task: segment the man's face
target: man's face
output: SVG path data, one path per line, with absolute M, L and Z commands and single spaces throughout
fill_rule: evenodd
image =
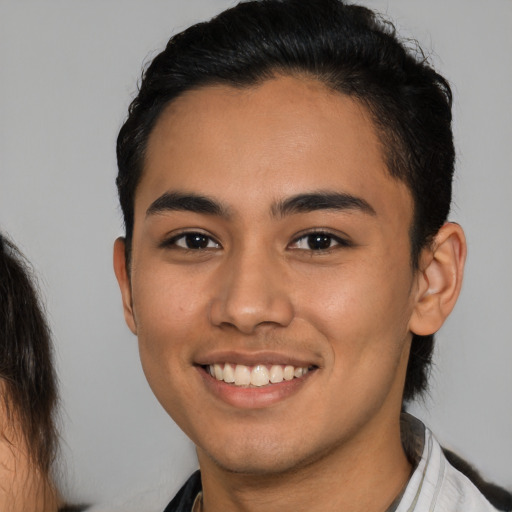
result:
M 311 80 L 283 76 L 254 87 L 240 90 L 226 86 L 207 87 L 186 93 L 167 108 L 150 136 L 143 177 L 136 192 L 130 291 L 125 289 L 129 325 L 138 335 L 142 365 L 151 387 L 165 409 L 196 444 L 200 461 L 212 461 L 229 470 L 253 473 L 283 472 L 357 446 L 372 446 L 397 426 L 411 336 L 409 326 L 417 295 L 416 277 L 411 269 L 409 233 L 413 204 L 406 186 L 389 176 L 375 129 L 366 110 L 358 103 Z

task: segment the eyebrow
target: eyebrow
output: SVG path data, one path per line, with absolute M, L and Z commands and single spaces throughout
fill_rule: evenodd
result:
M 341 193 L 320 191 L 315 193 L 300 194 L 281 201 L 272 206 L 272 215 L 281 217 L 293 214 L 304 213 L 321 210 L 350 211 L 359 211 L 369 215 L 376 216 L 376 212 L 372 206 L 365 200 L 347 193 Z
M 377 215 L 374 209 L 366 200 L 350 194 L 319 191 L 311 193 L 299 194 L 273 204 L 271 210 L 272 216 L 279 217 L 321 210 L 350 211 L 358 211 L 373 216 Z M 229 217 L 229 210 L 219 202 L 211 198 L 193 193 L 173 192 L 166 192 L 152 202 L 146 212 L 146 216 L 154 215 L 172 211 L 186 211 L 201 214 L 225 217 Z
M 170 211 L 185 211 L 209 215 L 228 217 L 228 210 L 218 202 L 210 198 L 193 193 L 171 192 L 167 192 L 156 199 L 149 207 L 146 211 L 146 216 L 164 213 Z

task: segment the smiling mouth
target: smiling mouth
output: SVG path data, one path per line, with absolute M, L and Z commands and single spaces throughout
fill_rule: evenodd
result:
M 203 366 L 206 372 L 218 381 L 222 381 L 233 386 L 246 387 L 261 387 L 301 378 L 311 371 L 317 368 L 313 366 L 305 367 L 297 367 L 290 365 L 267 365 L 261 364 L 250 366 L 239 364 L 223 363 L 225 364 L 215 364 Z

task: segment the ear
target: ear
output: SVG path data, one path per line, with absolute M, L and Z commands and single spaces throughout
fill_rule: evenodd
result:
M 124 237 L 120 237 L 115 240 L 113 254 L 113 262 L 115 274 L 120 288 L 122 298 L 125 320 L 132 333 L 137 334 L 137 330 L 135 318 L 133 310 L 131 286 L 130 278 L 126 260 L 125 247 L 125 241 Z
M 458 224 L 452 223 L 446 223 L 438 232 L 431 247 L 423 249 L 419 262 L 417 295 L 415 307 L 409 323 L 409 330 L 418 335 L 428 335 L 437 332 L 452 310 L 460 293 L 467 250 L 464 232 Z

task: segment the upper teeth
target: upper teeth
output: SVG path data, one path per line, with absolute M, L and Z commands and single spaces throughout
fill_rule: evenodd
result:
M 207 369 L 211 376 L 221 381 L 239 386 L 263 386 L 282 382 L 284 380 L 288 381 L 303 376 L 309 371 L 309 367 L 296 367 L 289 365 L 273 365 L 269 367 L 265 365 L 258 365 L 251 367 L 245 365 L 225 363 L 226 364 L 218 364 L 208 365 Z

